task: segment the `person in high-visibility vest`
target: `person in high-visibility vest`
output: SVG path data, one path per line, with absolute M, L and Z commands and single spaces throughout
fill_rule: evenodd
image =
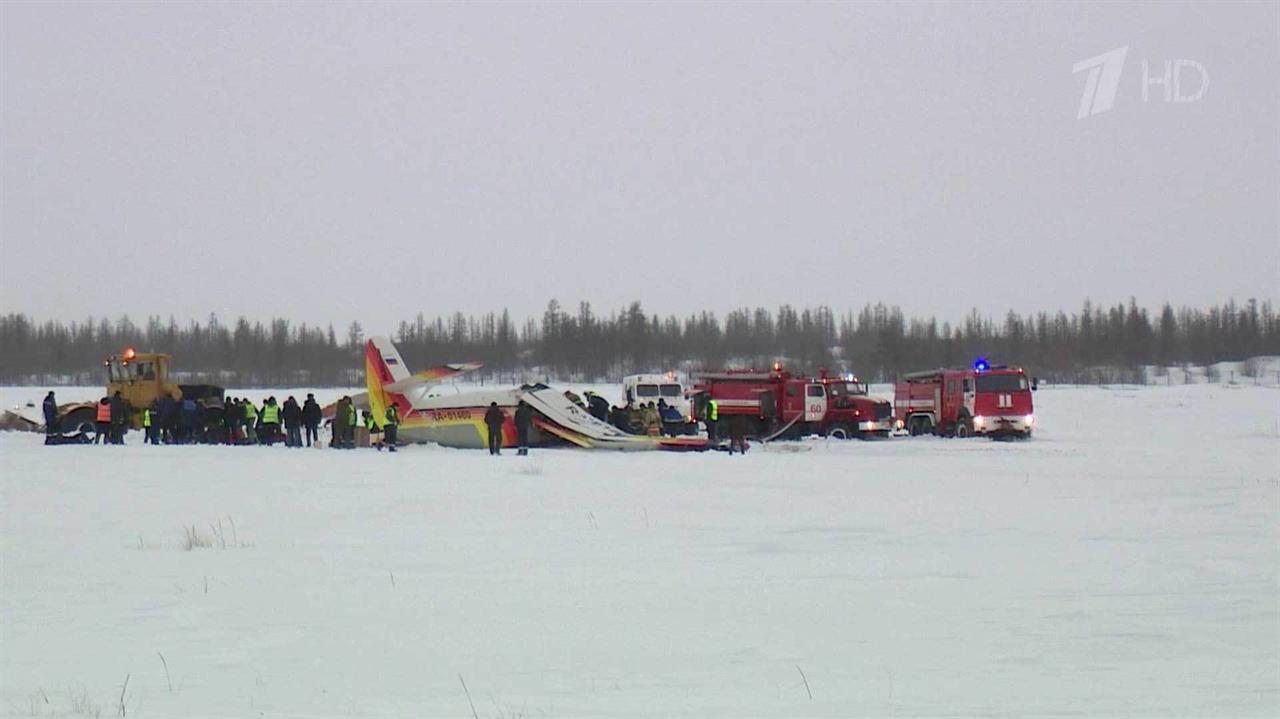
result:
M 373 413 L 368 410 L 362 410 L 362 416 L 363 424 L 368 434 L 370 446 L 377 446 L 381 449 L 377 442 L 375 435 L 381 433 L 375 421 Z
M 95 436 L 93 442 L 96 446 L 100 441 L 104 444 L 111 444 L 111 406 L 110 401 L 107 397 L 103 397 L 99 402 L 96 408 L 95 429 Z
M 280 410 L 273 396 L 267 398 L 264 402 L 261 412 L 262 426 L 261 436 L 264 443 L 268 446 L 273 445 L 279 433 L 280 415 Z
M 717 436 L 718 410 L 718 404 L 715 400 L 708 397 L 705 412 L 705 422 L 707 427 L 708 439 L 709 442 L 717 442 Z
M 144 444 L 155 444 L 154 439 L 154 430 L 152 418 L 152 410 L 148 407 L 143 409 L 142 414 L 142 421 L 144 432 Z
M 387 406 L 385 414 L 385 420 L 383 428 L 384 437 L 382 445 L 378 446 L 380 451 L 384 444 L 391 453 L 396 451 L 397 436 L 399 419 L 397 406 L 393 403 Z
M 259 415 L 257 408 L 249 398 L 244 398 L 244 406 L 245 428 L 246 440 L 249 444 L 255 444 L 258 442 L 256 426 Z

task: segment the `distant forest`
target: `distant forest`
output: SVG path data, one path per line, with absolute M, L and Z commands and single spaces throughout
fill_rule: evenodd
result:
M 401 322 L 393 338 L 412 370 L 457 361 L 482 361 L 484 381 L 515 382 L 530 380 L 613 381 L 630 372 L 732 367 L 765 367 L 778 359 L 795 371 L 855 372 L 865 381 L 890 381 L 900 372 L 944 366 L 964 366 L 980 355 L 995 363 L 1019 364 L 1043 380 L 1063 382 L 1138 382 L 1142 365 L 1197 366 L 1280 353 L 1280 319 L 1269 302 L 1228 303 L 1203 309 L 1165 306 L 1154 316 L 1132 300 L 1107 307 L 1086 301 L 1079 311 L 991 317 L 976 310 L 956 326 L 930 318 L 907 318 L 898 307 L 877 304 L 838 314 L 827 307 L 734 310 L 721 318 L 708 311 L 681 318 L 646 313 L 639 302 L 607 315 L 598 314 L 584 301 L 572 313 L 552 299 L 541 316 L 515 324 L 507 310 L 478 316 L 452 315 Z M 265 323 L 240 318 L 228 324 L 216 316 L 183 324 L 153 316 L 140 325 L 128 318 L 89 318 L 81 322 L 37 321 L 19 313 L 0 317 L 0 382 L 7 384 L 100 384 L 103 359 L 128 347 L 172 353 L 174 368 L 184 380 L 216 383 L 230 387 L 363 385 L 363 328 L 355 322 L 342 331 L 275 318 Z

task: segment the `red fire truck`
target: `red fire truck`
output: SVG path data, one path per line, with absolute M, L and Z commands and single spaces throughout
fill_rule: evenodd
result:
M 853 377 L 822 377 L 794 376 L 776 363 L 772 371 L 736 370 L 697 375 L 691 394 L 698 416 L 702 417 L 708 399 L 715 399 L 718 411 L 718 435 L 727 437 L 735 427 L 740 429 L 745 437 L 766 440 L 817 434 L 837 438 L 887 436 L 893 427 L 892 407 L 889 402 L 867 396 L 867 386 Z
M 1032 389 L 1022 368 L 992 367 L 980 359 L 972 369 L 940 369 L 904 374 L 896 384 L 894 405 L 896 426 L 912 435 L 931 434 L 959 437 L 982 435 L 993 437 L 1030 437 L 1034 424 Z

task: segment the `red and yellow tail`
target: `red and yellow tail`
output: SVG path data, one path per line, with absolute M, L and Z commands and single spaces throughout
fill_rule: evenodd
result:
M 374 337 L 367 342 L 365 356 L 366 382 L 371 413 L 379 429 L 384 425 L 387 407 L 391 404 L 395 404 L 401 417 L 405 417 L 412 405 L 401 392 L 388 391 L 386 387 L 409 378 L 409 374 L 398 351 L 386 337 Z
M 366 344 L 365 361 L 366 377 L 369 405 L 375 421 L 380 428 L 384 423 L 386 410 L 389 405 L 396 404 L 400 418 L 406 418 L 412 408 L 410 393 L 415 395 L 448 378 L 472 371 L 481 367 L 482 363 L 468 363 L 448 364 L 411 374 L 394 344 L 387 337 L 372 337 Z

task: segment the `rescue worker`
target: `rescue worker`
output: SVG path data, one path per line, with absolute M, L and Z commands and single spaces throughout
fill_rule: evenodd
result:
M 181 423 L 184 442 L 189 443 L 198 443 L 203 439 L 201 431 L 200 408 L 193 399 L 186 398 L 181 401 Z
M 222 413 L 225 436 L 223 440 L 229 445 L 234 445 L 239 443 L 239 427 L 243 417 L 243 412 L 236 402 L 234 398 L 226 397 L 223 401 Z
M 368 434 L 370 447 L 375 446 L 380 450 L 382 449 L 375 441 L 375 437 L 380 431 L 375 421 L 372 413 L 367 409 L 362 411 L 362 422 Z
M 344 443 L 346 448 L 351 449 L 355 449 L 355 438 L 358 416 L 353 400 L 349 396 L 345 396 L 347 410 L 346 415 L 347 419 L 345 429 Z
M 322 412 L 312 393 L 308 393 L 307 398 L 302 408 L 302 422 L 305 429 L 307 447 L 311 447 L 314 442 L 318 442 L 318 431 L 322 418 Z
M 604 422 L 609 422 L 609 411 L 610 407 L 608 401 L 598 394 L 591 391 L 586 391 L 586 396 L 588 404 L 588 409 L 592 416 Z
M 95 426 L 95 434 L 93 442 L 96 446 L 100 441 L 105 445 L 111 443 L 111 409 L 110 400 L 106 397 L 102 397 L 99 402 L 96 409 Z
M 625 431 L 626 426 L 625 416 L 623 410 L 619 407 L 614 405 L 609 408 L 608 422 L 615 427 Z
M 273 446 L 279 434 L 280 416 L 280 409 L 272 395 L 265 400 L 260 416 L 262 421 L 262 427 L 261 436 L 265 445 L 269 446 Z
M 226 444 L 233 445 L 237 443 L 238 437 L 238 428 L 243 416 L 242 411 L 232 398 L 228 398 L 224 403 L 222 412 L 224 428 L 224 440 Z
M 505 420 L 505 415 L 494 400 L 489 406 L 484 416 L 484 420 L 488 431 L 488 447 L 490 455 L 500 455 L 500 451 L 502 443 L 502 427 Z
M 289 396 L 283 405 L 282 416 L 286 431 L 286 446 L 293 447 L 302 447 L 301 430 L 302 410 L 293 396 Z
M 645 405 L 643 413 L 645 433 L 651 436 L 656 436 L 660 434 L 661 426 L 661 418 L 654 402 L 650 401 Z
M 177 403 L 174 397 L 167 394 L 161 398 L 160 410 L 161 436 L 162 441 L 167 444 L 174 442 L 174 432 L 176 425 L 177 407 Z
M 517 432 L 518 448 L 518 455 L 525 456 L 528 454 L 528 437 L 533 417 L 533 413 L 532 409 L 525 401 L 521 400 L 518 405 L 513 418 L 515 427 Z
M 708 396 L 705 406 L 704 421 L 707 427 L 708 441 L 714 444 L 717 440 L 718 404 L 716 401 Z
M 152 427 L 150 440 L 153 445 L 160 445 L 162 420 L 161 409 L 161 402 L 159 398 L 154 399 L 149 407 L 150 413 L 151 427 Z
M 259 415 L 258 410 L 250 399 L 245 397 L 242 406 L 244 422 L 246 442 L 249 444 L 257 444 L 258 442 L 256 427 Z
M 635 407 L 628 405 L 625 411 L 626 415 L 626 431 L 632 434 L 644 434 L 645 431 L 643 419 L 643 407 Z
M 331 437 L 329 447 L 335 449 L 339 449 L 343 448 L 346 420 L 346 397 L 340 397 L 334 405 L 334 413 L 330 423 L 330 427 Z
M 379 446 L 379 452 L 384 444 L 387 447 L 389 452 L 395 452 L 398 438 L 398 426 L 399 422 L 398 409 L 396 404 L 392 403 L 388 405 L 385 414 L 385 421 L 383 429 L 384 437 L 382 445 Z
M 144 444 L 156 444 L 153 440 L 154 436 L 153 417 L 152 409 L 149 405 L 142 410 L 142 423 L 144 431 Z
M 127 430 L 127 413 L 124 401 L 120 391 L 116 391 L 110 399 L 111 413 L 111 439 L 113 444 L 124 445 L 124 437 Z
M 312 441 L 320 441 L 320 404 L 316 402 L 316 395 L 307 392 L 307 401 L 302 403 L 302 426 L 306 428 L 307 442 L 307 446 L 311 446 Z
M 43 401 L 43 412 L 46 436 L 45 445 L 52 444 L 52 438 L 58 433 L 58 409 L 54 391 L 49 391 Z

